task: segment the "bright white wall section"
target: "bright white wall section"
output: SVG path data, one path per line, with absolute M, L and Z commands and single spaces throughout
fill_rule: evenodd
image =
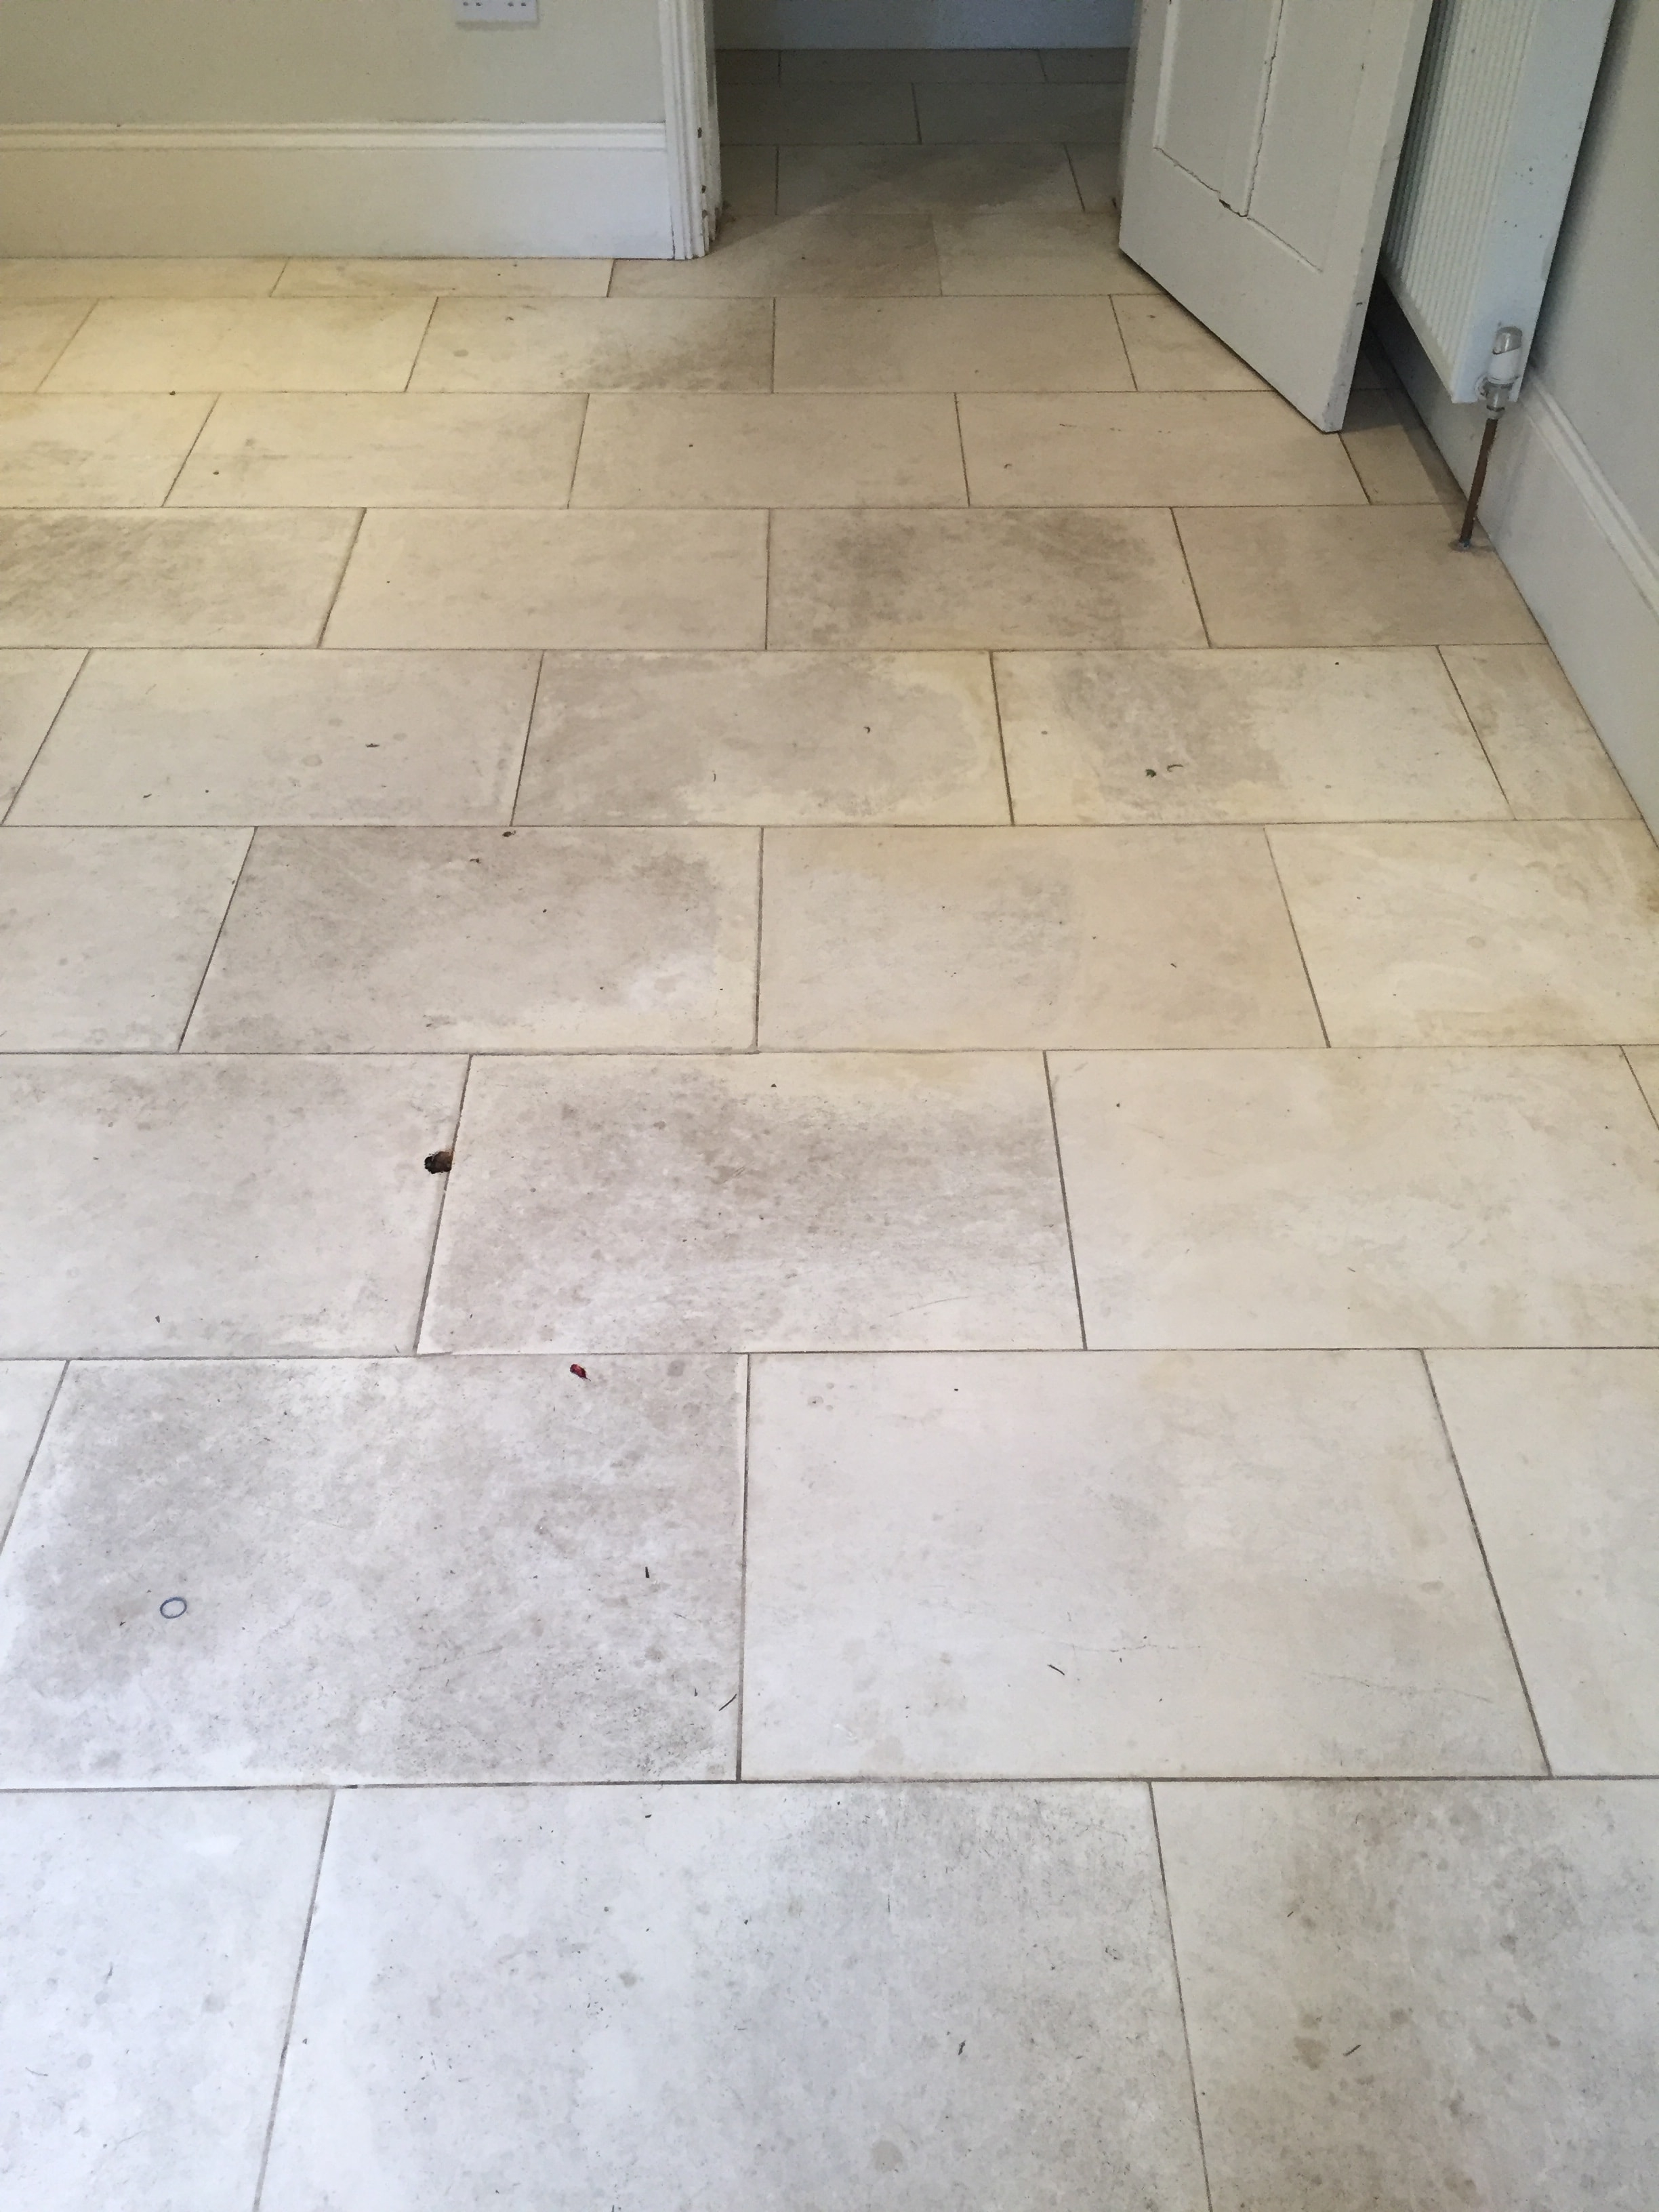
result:
M 716 0 L 716 34 L 720 46 L 811 48 L 1051 47 L 1125 46 L 1131 40 L 1134 0 Z

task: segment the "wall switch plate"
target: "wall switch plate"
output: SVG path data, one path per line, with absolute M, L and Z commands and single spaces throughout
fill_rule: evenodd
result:
M 459 24 L 483 23 L 507 23 L 533 26 L 538 21 L 538 0 L 453 0 L 454 19 Z

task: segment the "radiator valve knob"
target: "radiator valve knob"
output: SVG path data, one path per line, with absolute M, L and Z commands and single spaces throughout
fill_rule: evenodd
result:
M 1479 388 L 1490 414 L 1500 413 L 1512 400 L 1520 380 L 1524 357 L 1523 333 L 1517 326 L 1505 325 L 1497 330 L 1486 374 Z

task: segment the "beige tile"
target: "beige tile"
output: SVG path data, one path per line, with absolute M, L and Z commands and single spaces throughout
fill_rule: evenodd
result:
M 763 1055 L 481 1060 L 473 1066 L 422 1333 L 426 1350 L 690 1350 L 1067 1346 L 1077 1343 L 1078 1321 L 1042 1066 L 1036 1055 Z
M 289 261 L 275 289 L 275 296 L 355 296 L 403 294 L 503 296 L 519 299 L 538 297 L 603 297 L 608 287 L 612 264 L 607 258 L 297 258 Z
M 0 1058 L 0 1126 L 29 1171 L 0 1187 L 0 1353 L 22 1357 L 246 1356 L 396 1352 L 411 1351 L 441 1200 L 440 1178 L 422 1170 L 425 1155 L 452 1142 L 466 1066 L 463 1059 L 288 1059 L 60 1055 Z
M 1273 849 L 1332 1042 L 1341 1044 L 1492 1044 L 1659 1042 L 1659 852 L 1643 823 L 1510 823 L 1284 828 L 1272 832 Z
M 1659 1134 L 1620 1054 L 1609 1049 L 1150 1053 L 1067 1056 L 1053 1063 L 1056 1110 L 1089 1340 L 1097 1346 L 1595 1345 L 1659 1340 Z
M 961 648 L 1201 644 L 1203 631 L 1170 517 L 1152 512 L 1067 510 L 1014 513 L 781 513 L 772 527 L 769 644 L 793 647 Z
M 34 1454 L 64 1371 L 62 1363 L 52 1361 L 0 1361 L 0 1527 L 7 1526 L 31 1467 Z
M 544 659 L 515 817 L 522 823 L 1006 822 L 1007 806 L 989 665 L 982 654 L 752 653 L 550 654 Z
M 723 216 L 772 218 L 778 211 L 778 149 L 774 147 L 721 147 L 719 161 Z
M 41 258 L 0 260 L 0 301 L 137 297 L 155 299 L 254 298 L 270 295 L 285 265 L 281 257 L 271 258 Z
M 534 654 L 218 651 L 100 653 L 91 659 L 33 769 L 12 818 L 18 823 L 223 823 L 305 822 L 507 822 L 538 676 Z
M 1133 382 L 1108 300 L 1083 298 L 1028 301 L 968 298 L 860 301 L 788 299 L 777 303 L 776 390 L 831 391 L 1018 392 L 1127 390 Z
M 1067 147 L 1070 163 L 1084 208 L 1091 212 L 1114 213 L 1118 207 L 1121 176 L 1120 148 L 1115 144 L 1073 144 Z
M 410 392 L 569 392 L 607 390 L 764 391 L 769 386 L 772 339 L 770 307 L 762 301 L 618 299 L 580 301 L 507 301 L 440 300 L 411 380 Z
M 734 83 L 723 89 L 719 104 L 722 143 L 736 147 L 746 144 L 836 144 L 915 143 L 919 135 L 910 84 L 906 81 L 793 83 L 787 77 L 777 85 Z
M 0 304 L 0 392 L 30 392 L 36 388 L 90 310 L 91 301 Z
M 1154 1797 L 1214 2206 L 1323 2212 L 1414 2206 L 1473 2212 L 1634 2212 L 1651 2192 L 1653 2051 L 1659 2042 L 1659 1983 L 1636 1966 L 1659 1946 L 1659 1786 L 1481 1781 L 1321 1784 L 1160 1784 Z
M 1056 145 L 994 145 L 783 147 L 778 150 L 778 213 L 792 216 L 824 207 L 876 215 L 896 209 L 970 209 L 1009 205 L 1079 209 L 1079 191 L 1064 147 Z
M 1494 552 L 1456 552 L 1443 511 L 1425 507 L 1188 509 L 1176 519 L 1212 642 L 1221 646 L 1366 646 L 1534 641 L 1537 627 Z
M 960 82 L 918 85 L 915 100 L 924 143 L 1013 141 L 1116 145 L 1121 134 L 1124 106 L 1122 88 L 1116 85 L 1039 82 L 986 85 Z
M 34 1784 L 122 1788 L 165 1784 L 732 1778 L 739 1672 L 743 1379 L 740 1362 L 680 1359 L 592 1364 L 586 1382 L 546 1360 L 146 1360 L 76 1366 L 0 1571 L 0 1772 Z M 157 1617 L 154 1591 L 185 1595 L 177 1623 Z
M 984 294 L 1008 295 L 1085 295 L 1158 292 L 1155 283 L 1118 251 L 1115 214 L 1016 208 L 933 217 L 942 290 L 948 295 Z
M 0 478 L 6 506 L 12 507 L 132 507 L 158 506 L 165 500 L 212 403 L 205 398 L 152 396 L 118 398 L 54 396 L 0 397 Z
M 1134 822 L 1504 818 L 1504 800 L 1432 648 L 1368 651 L 1198 651 L 999 655 L 996 676 L 1016 818 L 1027 822 Z
M 750 1045 L 754 1016 L 758 838 L 745 830 L 477 830 L 374 828 L 259 830 L 214 956 L 186 1041 L 191 1051 L 293 1052 L 735 1049 Z
M 960 412 L 971 497 L 975 506 L 1083 506 L 1259 505 L 1287 502 L 1364 505 L 1365 498 L 1339 438 L 1322 435 L 1273 392 L 1124 392 L 1068 395 L 963 394 Z
M 307 646 L 316 643 L 358 524 L 356 514 L 313 511 L 234 514 L 65 512 L 0 514 L 0 645 L 106 646 Z
M 773 1358 L 755 1362 L 751 1388 L 746 1547 L 744 1774 L 757 1778 L 1540 1772 L 1537 1742 L 1419 1359 L 1409 1352 L 1286 1352 Z
M 49 375 L 45 389 L 61 392 L 400 391 L 404 387 L 430 312 L 429 299 L 161 300 L 132 298 L 100 301 Z
M 313 506 L 547 507 L 567 503 L 582 429 L 584 400 L 575 396 L 396 394 L 235 395 L 219 401 L 168 502 L 174 507 Z
M 1127 80 L 1131 50 L 1127 46 L 1112 47 L 1044 49 L 1040 55 L 1043 76 L 1050 83 L 1122 84 Z
M 789 85 L 897 82 L 904 83 L 966 82 L 999 86 L 1041 82 L 1044 78 L 1042 60 L 1033 49 L 947 47 L 925 48 L 827 48 L 785 50 L 781 56 L 781 81 Z
M 1645 1098 L 1656 1119 L 1659 1121 L 1659 1049 L 1643 1049 L 1632 1048 L 1627 1051 L 1626 1056 Z
M 329 626 L 330 645 L 601 648 L 761 646 L 765 635 L 766 519 L 762 514 L 498 512 L 372 513 L 367 517 Z
M 948 392 L 923 394 L 597 394 L 590 400 L 571 503 L 579 507 L 731 507 L 961 506 L 966 502 L 956 405 Z
M 1436 1352 L 1431 1363 L 1435 1387 L 1553 1771 L 1562 1774 L 1654 1772 L 1659 1769 L 1659 1719 L 1652 1693 L 1652 1655 L 1659 1642 L 1659 1507 L 1651 1478 L 1659 1460 L 1659 1352 L 1653 1351 Z
M 1377 504 L 1440 504 L 1440 490 L 1418 453 L 1389 393 L 1382 391 L 1358 390 L 1351 394 L 1341 438 L 1370 501 Z
M 766 839 L 759 1042 L 772 1048 L 914 1049 L 1321 1044 L 1322 1033 L 1263 833 L 1253 829 L 801 829 L 774 830 Z
M 0 831 L 0 1052 L 171 1051 L 180 1040 L 248 846 L 249 833 L 242 829 L 7 829 Z
M 896 210 L 872 216 L 839 209 L 780 219 L 735 218 L 722 226 L 714 251 L 699 260 L 682 261 L 618 261 L 612 283 L 612 297 L 769 297 L 802 293 L 855 297 L 936 295 L 941 288 L 931 220 L 925 213 Z
M 0 814 L 11 805 L 81 668 L 82 657 L 77 651 L 0 650 Z
M 1447 647 L 1443 657 L 1516 814 L 1523 817 L 1634 817 L 1636 807 L 1547 645 Z
M 1116 315 L 1137 387 L 1146 392 L 1258 392 L 1266 389 L 1261 379 L 1194 317 L 1162 294 L 1127 295 L 1115 301 Z

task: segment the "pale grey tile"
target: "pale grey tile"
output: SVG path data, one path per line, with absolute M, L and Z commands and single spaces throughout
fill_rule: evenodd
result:
M 766 391 L 769 386 L 772 338 L 770 307 L 761 300 L 620 298 L 580 301 L 441 299 L 410 381 L 411 392 L 582 392 L 607 390 Z
M 1013 47 L 828 48 L 785 50 L 781 56 L 782 82 L 790 85 L 899 82 L 931 83 L 1025 84 L 1043 81 L 1043 64 L 1035 50 Z
M 212 404 L 201 397 L 33 395 L 0 398 L 0 480 L 8 507 L 136 507 L 158 506 L 166 499 Z
M 1117 143 L 1094 144 L 1069 144 L 1066 149 L 1083 207 L 1088 211 L 1104 214 L 1115 213 L 1118 205 L 1121 179 L 1121 153 Z
M 19 649 L 0 651 L 0 814 L 12 803 L 82 666 L 82 655 L 76 650 Z
M 723 217 L 772 217 L 778 214 L 778 149 L 768 146 L 747 147 L 732 146 L 720 149 L 720 170 Z
M 1644 1050 L 1631 1049 L 1626 1054 L 1638 1084 L 1656 1118 L 1659 1120 L 1659 1048 Z
M 0 1538 L 3 1534 L 29 1468 L 29 1465 L 64 1371 L 62 1363 L 52 1361 L 0 1361 Z
M 1516 816 L 1526 817 L 1634 817 L 1636 807 L 1547 645 L 1447 647 L 1443 657 Z
M 430 298 L 249 299 L 101 298 L 48 376 L 46 388 L 56 392 L 399 392 L 405 386 L 430 311 Z
M 1064 84 L 1122 84 L 1127 77 L 1131 50 L 1127 46 L 1097 48 L 1079 47 L 1042 50 L 1040 58 L 1043 76 L 1048 82 Z
M 1121 88 L 1116 84 L 1044 82 L 1018 84 L 924 83 L 917 87 L 916 98 L 921 137 L 925 143 L 1007 141 L 1116 144 L 1121 131 L 1124 103 Z
M 972 209 L 1010 205 L 1079 209 L 1079 191 L 1064 147 L 1057 145 L 979 144 L 944 146 L 783 146 L 777 150 L 777 213 L 787 216 L 834 208 L 873 216 L 901 209 Z
M 1114 300 L 1114 307 L 1138 388 L 1149 392 L 1263 391 L 1264 381 L 1205 326 L 1171 300 L 1159 294 L 1125 294 Z
M 778 85 L 733 83 L 723 89 L 719 106 L 721 138 L 726 144 L 828 144 L 915 143 L 918 137 L 915 109 L 908 81 L 791 82 L 787 71 Z
M 946 294 L 1029 295 L 1097 295 L 1158 292 L 1157 284 L 1119 251 L 1116 214 L 1042 208 L 1003 208 L 933 216 L 942 290 Z
M 1046 301 L 940 297 L 930 300 L 842 301 L 788 298 L 777 302 L 776 387 L 778 391 L 1069 392 L 1128 389 L 1133 383 L 1109 299 L 1065 298 Z

